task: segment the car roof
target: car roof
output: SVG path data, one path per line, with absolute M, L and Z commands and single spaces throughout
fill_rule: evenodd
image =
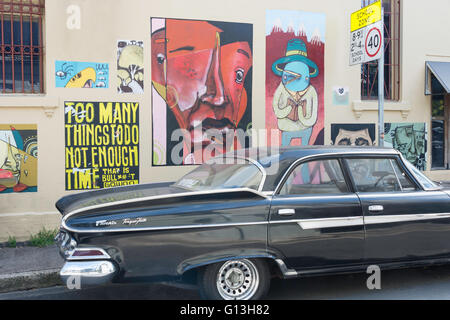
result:
M 382 147 L 365 147 L 343 146 L 290 146 L 286 147 L 263 147 L 242 149 L 227 153 L 225 157 L 236 157 L 234 156 L 250 158 L 264 164 L 265 160 L 277 158 L 281 161 L 282 160 L 290 158 L 294 160 L 308 156 L 323 154 L 331 154 L 335 153 L 344 154 L 353 154 L 357 153 L 366 154 L 397 155 L 398 151 L 392 148 Z
M 357 154 L 366 155 L 397 155 L 400 153 L 395 149 L 383 147 L 364 147 L 342 146 L 290 146 L 288 147 L 260 147 L 256 148 L 242 149 L 227 153 L 224 157 L 234 157 L 250 159 L 257 163 L 259 167 L 263 167 L 266 175 L 263 191 L 268 191 L 273 190 L 280 180 L 285 171 L 297 160 L 305 157 L 317 155 L 330 155 L 337 154 L 342 155 L 349 154 L 353 155 Z

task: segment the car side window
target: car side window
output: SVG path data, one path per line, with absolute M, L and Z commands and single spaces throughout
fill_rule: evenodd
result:
M 347 193 L 349 190 L 343 175 L 341 167 L 337 159 L 328 159 L 326 160 L 316 160 L 302 163 L 295 168 L 290 174 L 280 191 L 280 195 L 292 195 L 315 194 L 340 193 Z
M 402 191 L 409 191 L 416 190 L 415 185 L 409 180 L 404 172 L 400 168 L 394 159 L 386 158 L 352 158 L 346 160 L 356 188 L 356 191 L 361 192 L 379 192 Z
M 391 159 L 392 165 L 397 178 L 398 178 L 402 191 L 413 191 L 417 190 L 417 188 L 413 182 L 412 182 L 394 159 Z

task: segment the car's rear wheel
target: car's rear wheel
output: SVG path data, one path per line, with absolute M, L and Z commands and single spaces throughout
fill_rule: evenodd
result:
M 199 274 L 199 287 L 202 298 L 217 300 L 253 300 L 260 299 L 266 295 L 269 289 L 270 283 L 270 278 L 269 269 L 266 262 L 261 259 L 236 259 L 210 265 L 203 269 Z

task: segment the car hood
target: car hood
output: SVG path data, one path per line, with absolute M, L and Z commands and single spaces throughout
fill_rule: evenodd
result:
M 63 216 L 70 212 L 82 210 L 81 209 L 108 203 L 124 201 L 134 199 L 163 195 L 173 194 L 186 192 L 186 190 L 171 186 L 174 182 L 165 182 L 163 183 L 157 183 L 133 185 L 128 186 L 111 188 L 85 192 L 83 192 L 63 197 L 55 203 L 56 207 Z

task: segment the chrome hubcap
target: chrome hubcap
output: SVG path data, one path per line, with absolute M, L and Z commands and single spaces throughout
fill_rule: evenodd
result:
M 246 259 L 241 260 L 235 260 L 227 261 L 219 270 L 217 278 L 217 288 L 219 293 L 223 299 L 228 300 L 236 299 L 239 300 L 246 300 L 252 298 L 257 289 L 259 284 L 259 276 L 255 265 L 250 261 Z

